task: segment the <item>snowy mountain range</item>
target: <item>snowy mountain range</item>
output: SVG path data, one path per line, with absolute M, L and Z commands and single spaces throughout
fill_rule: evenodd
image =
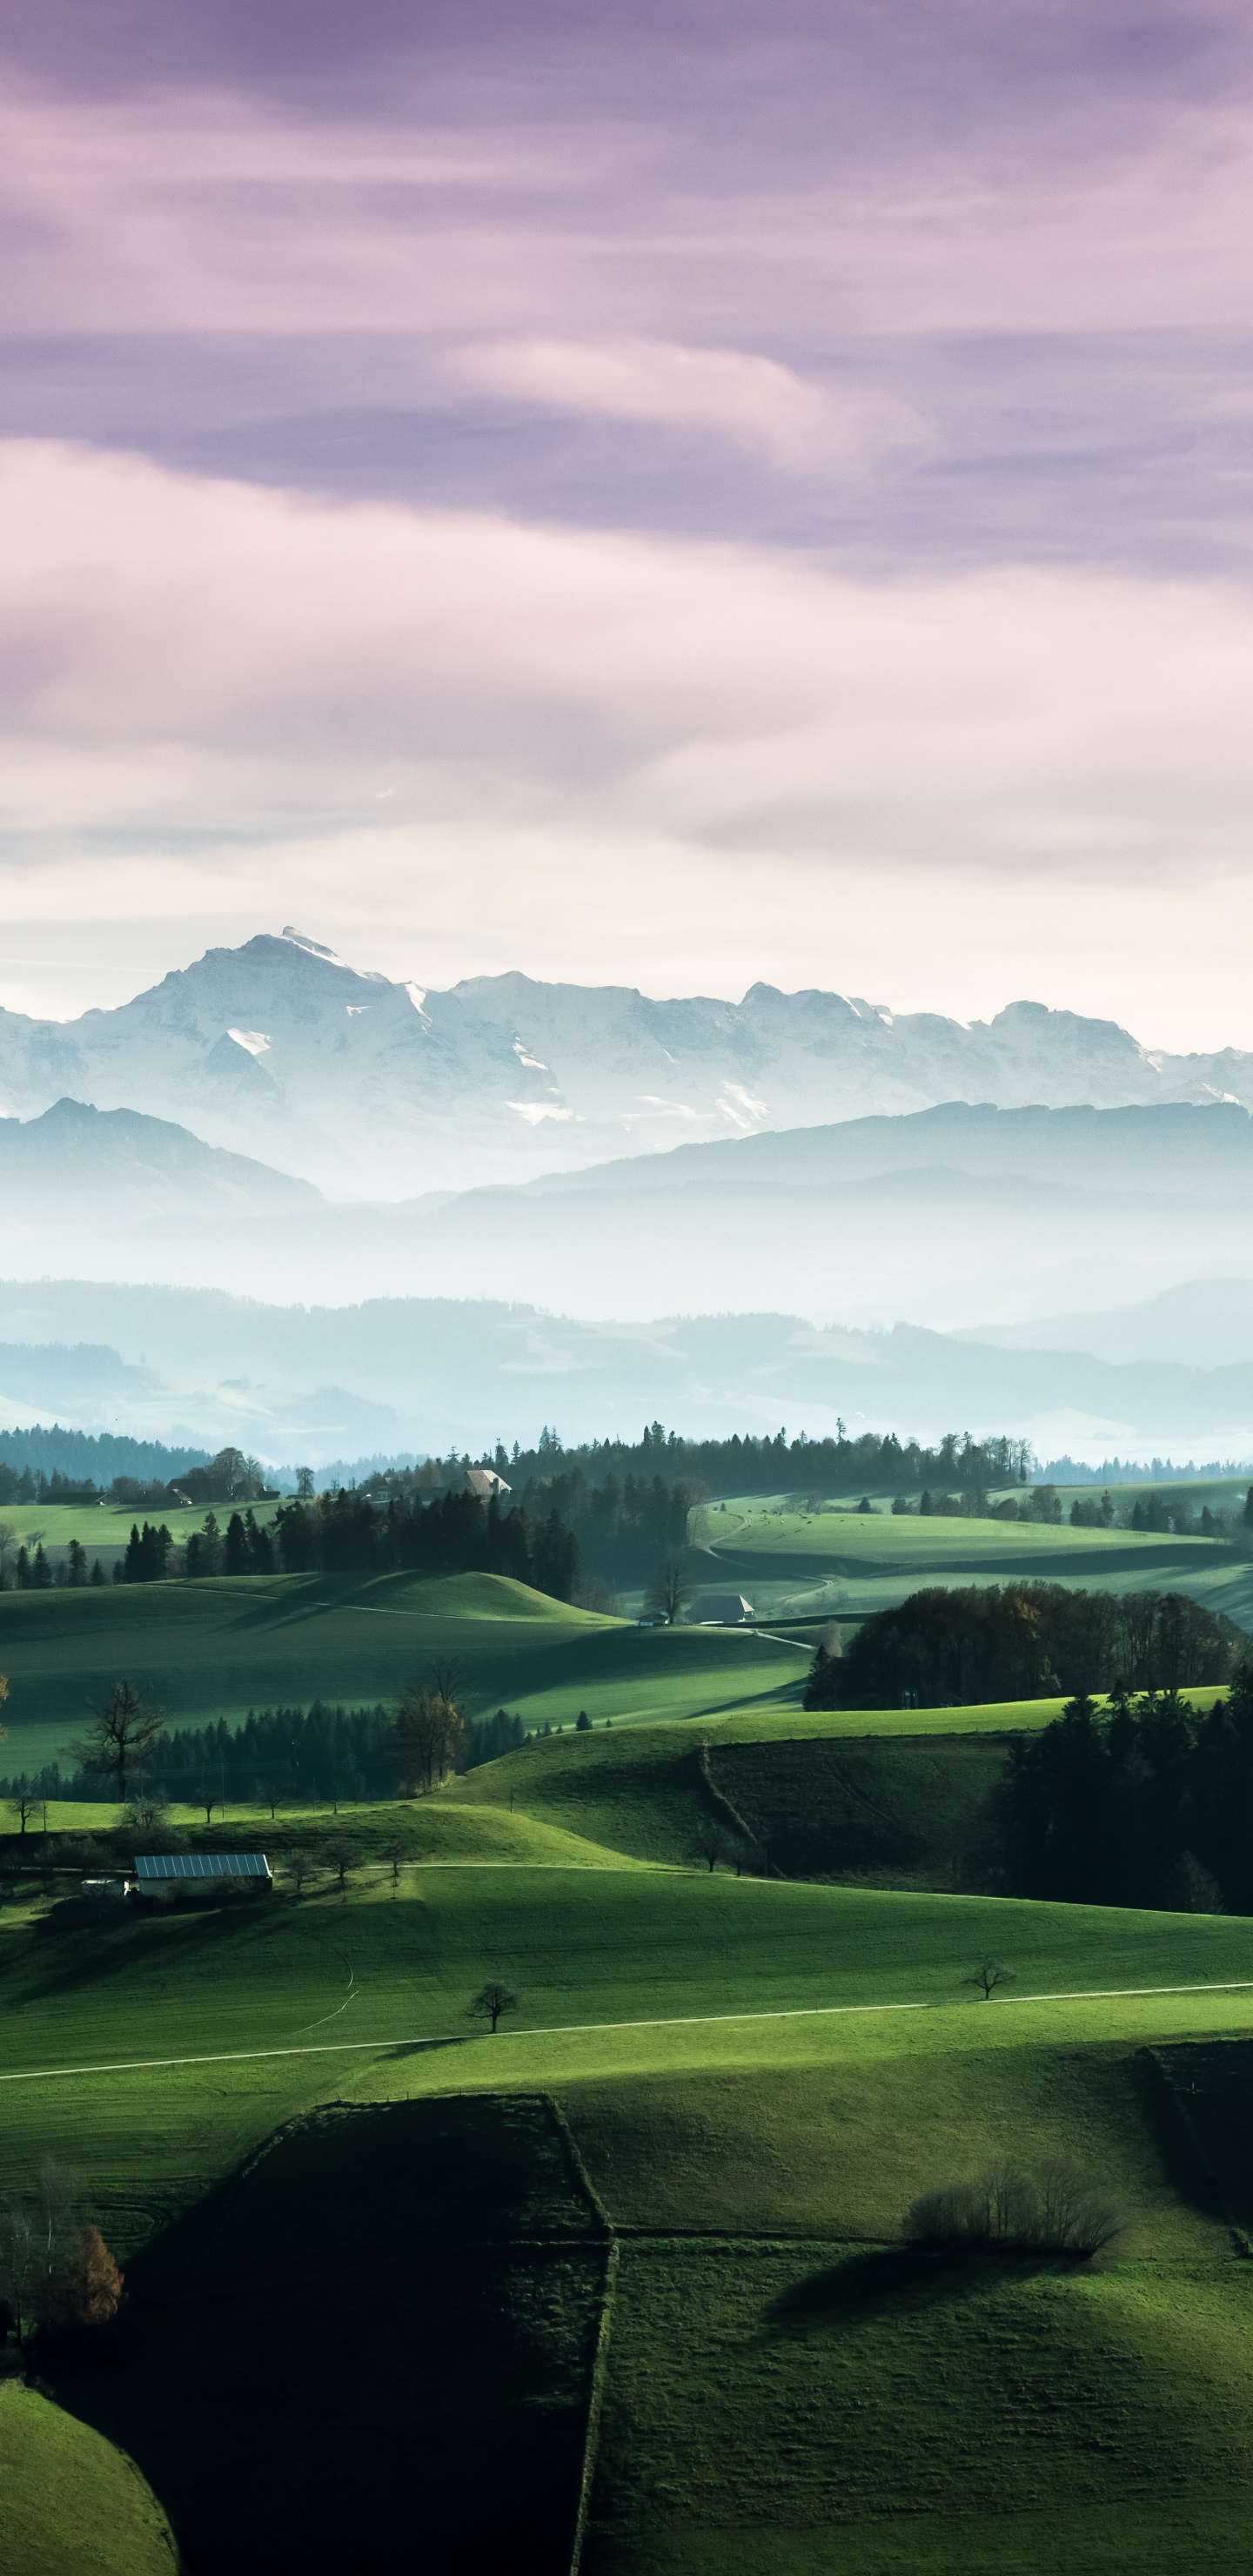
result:
M 738 1004 L 711 998 L 653 1000 L 632 989 L 539 983 L 517 974 L 469 979 L 444 992 L 354 969 L 290 927 L 205 956 L 117 1009 L 95 1009 L 65 1024 L 0 1010 L 0 1115 L 30 1121 L 62 1099 L 173 1120 L 208 1144 L 260 1159 L 339 1198 L 406 1199 L 425 1192 L 515 1182 L 693 1142 L 914 1111 L 952 1100 L 1012 1107 L 1232 1101 L 1253 1106 L 1253 1055 L 1228 1049 L 1208 1056 L 1153 1053 L 1117 1025 L 1017 1001 L 986 1024 L 909 1014 L 821 990 L 785 994 L 759 983 Z

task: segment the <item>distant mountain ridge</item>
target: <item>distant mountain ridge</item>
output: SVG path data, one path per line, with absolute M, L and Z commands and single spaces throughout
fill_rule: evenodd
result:
M 1253 1119 L 1238 1105 L 1002 1110 L 964 1104 L 615 1159 L 577 1172 L 395 1201 L 335 1203 L 307 1183 L 204 1143 L 166 1120 L 61 1102 L 33 1122 L 0 1122 L 0 1182 L 5 1220 L 3 1265 L 11 1279 L 66 1275 L 239 1290 L 282 1301 L 354 1302 L 364 1295 L 508 1296 L 566 1315 L 641 1323 L 688 1313 L 786 1311 L 851 1326 L 973 1327 L 992 1310 L 999 1328 L 1026 1323 L 1038 1337 L 1040 1317 L 1139 1301 L 1190 1277 L 1253 1274 Z M 1193 1357 L 1209 1358 L 1203 1330 Z
M 0 1111 L 29 1121 L 65 1095 L 103 1110 L 131 1109 L 175 1120 L 207 1143 L 258 1158 L 340 1197 L 404 1199 L 433 1191 L 514 1182 L 692 1142 L 913 1112 L 954 1101 L 1003 1107 L 1233 1102 L 1253 1107 L 1253 1055 L 1231 1049 L 1185 1057 L 1150 1051 L 1117 1024 L 1016 1001 L 985 1024 L 908 1013 L 818 989 L 788 995 L 759 983 L 737 1004 L 713 998 L 651 999 L 630 988 L 541 983 L 518 974 L 468 979 L 444 993 L 352 968 L 290 927 L 205 956 L 124 1005 L 59 1024 L 0 1010 Z

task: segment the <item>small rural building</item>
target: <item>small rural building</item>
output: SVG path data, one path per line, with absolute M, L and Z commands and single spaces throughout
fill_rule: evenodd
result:
M 131 1879 L 119 1876 L 84 1878 L 80 1883 L 80 1891 L 83 1897 L 95 1901 L 123 1900 L 133 1892 Z
M 756 1615 L 754 1605 L 743 1596 L 736 1593 L 710 1593 L 701 1595 L 693 1602 L 688 1614 L 688 1623 L 704 1625 L 739 1625 L 752 1620 Z
M 414 1478 L 414 1492 L 421 1503 L 428 1504 L 450 1494 L 470 1494 L 481 1500 L 507 1496 L 512 1489 L 495 1470 L 481 1467 L 462 1467 L 454 1462 L 445 1466 L 436 1461 L 427 1461 Z
M 259 1853 L 176 1852 L 136 1857 L 134 1875 L 139 1892 L 154 1892 L 188 1884 L 203 1886 L 244 1883 L 258 1893 L 272 1892 L 273 1880 L 266 1855 Z

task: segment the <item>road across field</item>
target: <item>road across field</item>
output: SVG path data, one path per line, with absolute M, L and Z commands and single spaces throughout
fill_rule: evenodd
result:
M 468 2034 L 413 2035 L 347 2043 L 331 2043 L 173 2057 L 0 2072 L 0 2083 L 30 2082 L 216 2064 L 252 2062 L 316 2054 L 363 2053 L 468 2045 Z M 803 2007 L 699 2016 L 674 2016 L 580 2025 L 538 2025 L 509 2032 L 513 2038 L 558 2037 L 656 2029 L 697 2028 L 809 2018 L 829 2018 L 953 2009 L 952 2002 L 927 1999 L 819 2007 Z M 1106 1989 L 1062 1990 L 999 1998 L 999 2011 L 1050 2002 L 1131 1999 L 1253 1991 L 1252 1979 Z

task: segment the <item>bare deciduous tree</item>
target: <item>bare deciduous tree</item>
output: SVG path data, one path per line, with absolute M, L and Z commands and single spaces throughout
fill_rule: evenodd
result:
M 18 1822 L 20 1836 L 24 1837 L 31 1818 L 39 1813 L 43 1803 L 43 1793 L 28 1783 L 23 1774 L 14 1785 L 7 1803 L 9 1812 Z
M 978 1989 L 986 2000 L 990 2000 L 994 1991 L 1015 1981 L 1013 1972 L 992 1957 L 986 1956 L 962 1983 Z
M 721 1821 L 715 1814 L 705 1811 L 698 1816 L 693 1832 L 692 1841 L 693 1857 L 704 1863 L 711 1874 L 715 1871 L 718 1860 L 730 1858 L 729 1838 Z
M 646 1595 L 645 1608 L 653 1617 L 659 1617 L 668 1627 L 675 1624 L 681 1610 L 692 1597 L 692 1586 L 682 1560 L 674 1555 L 662 1561 L 656 1569 Z
M 468 2017 L 490 2019 L 491 2031 L 495 2034 L 500 2017 L 518 2009 L 520 1999 L 500 1981 L 490 1980 L 485 1983 L 468 2008 Z
M 315 1873 L 315 1864 L 311 1853 L 297 1845 L 287 1857 L 286 1870 L 297 1899 L 302 1898 L 304 1887 Z
M 164 1722 L 160 1709 L 150 1706 L 142 1692 L 128 1679 L 115 1682 L 101 1703 L 91 1708 L 92 1725 L 87 1735 L 72 1746 L 74 1757 L 85 1771 L 115 1780 L 119 1804 L 126 1802 L 128 1773 L 142 1772 Z
M 336 1876 L 339 1893 L 345 1893 L 348 1874 L 359 1865 L 360 1853 L 356 1843 L 337 1837 L 323 1845 L 321 1855 L 323 1865 Z
M 407 1856 L 408 1846 L 400 1836 L 390 1836 L 380 1845 L 380 1857 L 385 1864 L 390 1865 L 393 1889 L 399 1884 L 400 1865 Z

